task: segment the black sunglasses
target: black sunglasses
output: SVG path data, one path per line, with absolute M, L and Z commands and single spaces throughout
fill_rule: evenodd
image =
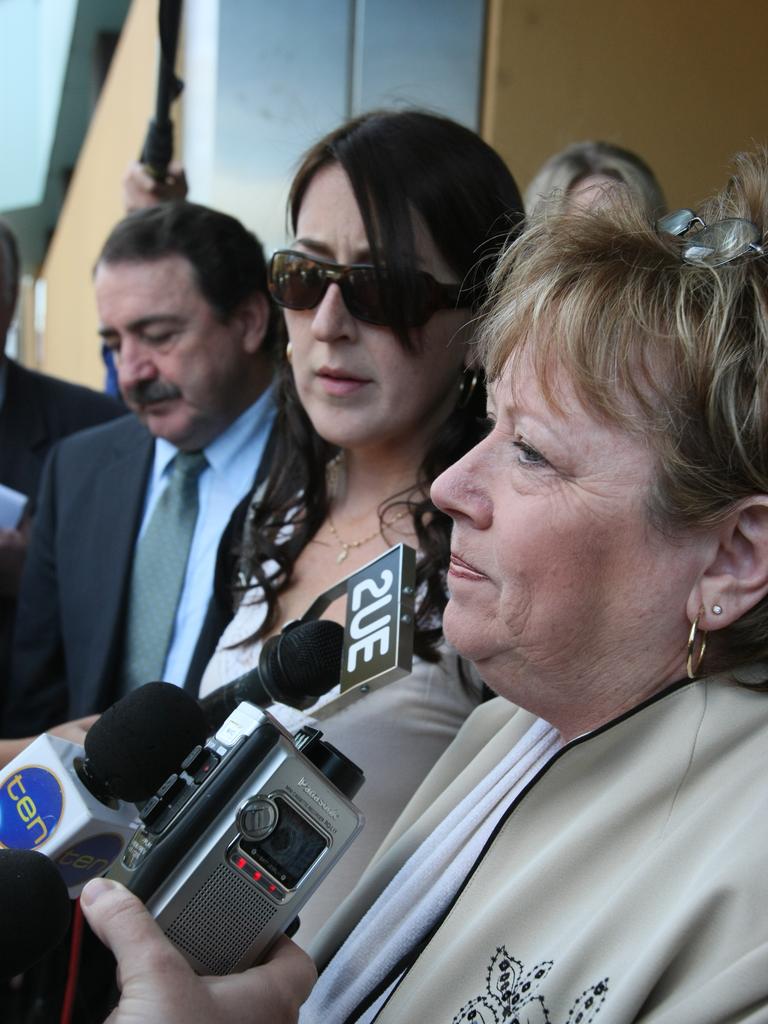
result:
M 269 290 L 279 306 L 294 310 L 307 310 L 315 308 L 321 301 L 331 283 L 338 284 L 345 304 L 350 314 L 357 319 L 377 325 L 390 326 L 391 316 L 388 311 L 400 304 L 394 301 L 393 284 L 386 271 L 367 264 L 344 265 L 288 250 L 278 250 L 272 256 L 269 269 Z M 411 276 L 411 295 L 403 310 L 406 326 L 414 328 L 423 326 L 437 310 L 456 308 L 461 290 L 459 285 L 438 283 L 428 272 L 416 271 Z

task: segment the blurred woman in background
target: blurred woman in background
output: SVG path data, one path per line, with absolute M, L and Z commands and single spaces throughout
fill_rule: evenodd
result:
M 659 182 L 647 163 L 635 153 L 613 144 L 597 141 L 586 141 L 573 144 L 550 157 L 537 172 L 525 191 L 524 203 L 527 214 L 531 215 L 542 200 L 559 194 L 567 206 L 583 208 L 609 197 L 616 183 L 623 184 L 642 202 L 651 216 L 659 217 L 666 210 L 666 202 Z

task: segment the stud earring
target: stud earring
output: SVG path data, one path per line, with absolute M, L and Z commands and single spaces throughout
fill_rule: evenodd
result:
M 722 606 L 718 602 L 712 606 L 712 610 L 713 614 L 718 616 L 722 614 L 723 610 Z
M 293 349 L 292 342 L 289 340 L 287 343 L 285 351 L 286 360 L 287 360 L 289 364 L 292 364 L 293 354 Z

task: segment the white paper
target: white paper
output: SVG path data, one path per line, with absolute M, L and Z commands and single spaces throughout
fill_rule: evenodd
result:
M 12 529 L 17 527 L 22 517 L 28 499 L 26 495 L 0 483 L 0 528 L 7 529 Z

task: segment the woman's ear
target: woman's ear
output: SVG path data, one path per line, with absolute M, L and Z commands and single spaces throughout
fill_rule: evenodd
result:
M 699 579 L 689 598 L 687 610 L 691 623 L 701 611 L 700 625 L 707 630 L 714 630 L 730 625 L 761 601 L 768 593 L 768 497 L 756 495 L 739 503 L 732 513 L 717 529 L 717 545 L 709 564 Z

